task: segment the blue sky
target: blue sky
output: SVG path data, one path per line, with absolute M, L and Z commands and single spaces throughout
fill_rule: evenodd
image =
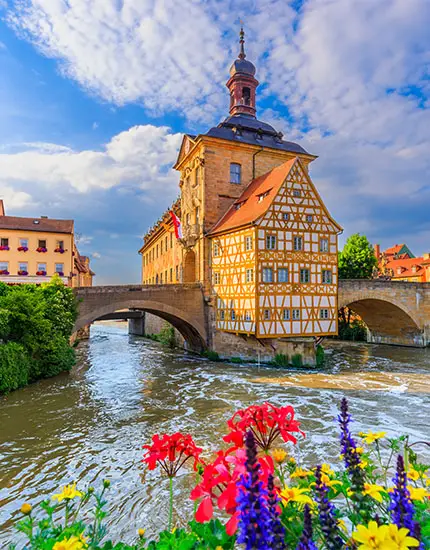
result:
M 227 116 L 228 96 L 225 86 L 229 66 L 238 52 L 237 37 L 240 17 L 245 21 L 247 55 L 257 65 L 258 91 L 258 117 L 282 131 L 287 139 L 301 143 L 308 151 L 320 156 L 311 166 L 311 175 L 334 217 L 345 229 L 342 239 L 358 231 L 384 246 L 406 241 L 416 255 L 430 251 L 430 4 L 429 0 L 213 0 L 0 0 L 0 194 L 10 215 L 74 218 L 82 253 L 91 256 L 98 283 L 139 282 L 141 236 L 177 195 L 178 174 L 171 170 L 183 132 L 204 132 Z

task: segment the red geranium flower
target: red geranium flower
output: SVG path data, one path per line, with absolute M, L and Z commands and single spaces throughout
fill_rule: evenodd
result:
M 294 444 L 298 441 L 292 433 L 299 433 L 305 435 L 299 428 L 300 424 L 294 417 L 295 412 L 292 406 L 278 407 L 266 402 L 262 405 L 253 405 L 245 409 L 237 411 L 227 423 L 230 429 L 230 433 L 223 438 L 226 442 L 231 443 L 236 447 L 243 446 L 244 438 L 247 431 L 252 430 L 257 446 L 266 452 L 268 451 L 279 436 L 286 442 L 290 441 Z
M 199 457 L 203 449 L 197 447 L 189 434 L 182 434 L 178 432 L 172 435 L 165 434 L 161 436 L 157 434 L 152 437 L 152 445 L 144 445 L 143 448 L 147 450 L 143 460 L 148 466 L 149 470 L 154 470 L 158 463 L 166 473 L 169 478 L 173 478 L 181 467 L 191 458 L 195 459 L 193 466 L 196 471 L 197 466 L 200 461 Z
M 238 491 L 238 481 L 245 472 L 246 453 L 245 449 L 238 449 L 232 448 L 226 451 L 219 451 L 214 461 L 205 466 L 200 483 L 193 489 L 190 496 L 192 500 L 202 499 L 197 509 L 195 517 L 196 521 L 202 523 L 209 521 L 213 517 L 214 505 L 231 516 L 226 525 L 227 534 L 232 535 L 236 532 L 238 521 L 237 501 Z M 267 486 L 268 476 L 274 472 L 274 465 L 270 456 L 258 457 L 260 468 L 259 478 L 263 482 L 263 486 Z

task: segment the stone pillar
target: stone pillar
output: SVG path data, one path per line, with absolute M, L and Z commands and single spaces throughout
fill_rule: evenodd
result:
M 131 335 L 141 336 L 145 336 L 145 312 L 142 312 L 142 316 L 139 318 L 133 318 L 128 320 L 128 333 Z

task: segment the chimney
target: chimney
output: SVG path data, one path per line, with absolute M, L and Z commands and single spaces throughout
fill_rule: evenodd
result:
M 375 257 L 379 260 L 380 256 L 380 245 L 375 243 L 374 248 Z
M 5 216 L 5 212 L 3 199 L 0 199 L 0 216 Z

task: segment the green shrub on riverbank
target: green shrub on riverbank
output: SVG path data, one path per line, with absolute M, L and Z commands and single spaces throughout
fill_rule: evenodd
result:
M 0 283 L 0 342 L 5 345 L 0 346 L 0 393 L 9 392 L 41 378 L 46 378 L 71 369 L 75 362 L 75 354 L 69 342 L 77 315 L 77 305 L 72 290 L 64 285 L 58 277 L 54 277 L 50 282 L 39 287 L 32 285 L 9 286 Z

